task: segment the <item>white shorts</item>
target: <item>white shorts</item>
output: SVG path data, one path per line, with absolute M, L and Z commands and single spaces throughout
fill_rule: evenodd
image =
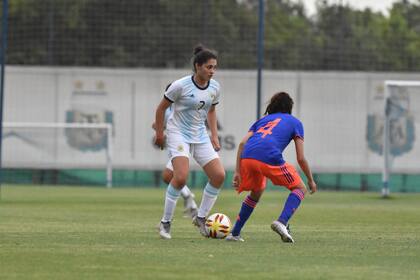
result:
M 211 142 L 203 143 L 184 143 L 183 141 L 179 141 L 179 137 L 170 137 L 173 139 L 167 141 L 167 148 L 169 156 L 169 161 L 165 167 L 173 171 L 172 159 L 179 156 L 183 156 L 189 158 L 192 156 L 199 165 L 203 167 L 212 160 L 219 157 L 218 153 L 214 149 Z
M 172 171 L 173 171 L 173 167 L 172 162 L 173 161 L 169 160 L 166 165 L 166 169 L 168 169 Z

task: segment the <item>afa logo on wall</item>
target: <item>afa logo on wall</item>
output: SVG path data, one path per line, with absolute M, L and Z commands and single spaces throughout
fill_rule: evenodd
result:
M 410 110 L 410 96 L 403 87 L 392 93 L 386 104 L 387 111 L 390 121 L 390 152 L 392 156 L 400 156 L 411 151 L 415 140 L 415 128 L 414 117 Z M 379 113 L 368 115 L 367 126 L 367 136 L 368 146 L 370 150 L 382 156 L 383 151 L 385 112 L 383 96 L 382 93 L 382 98 L 377 98 L 375 102 L 381 104 Z
M 71 107 L 68 111 L 67 109 L 65 118 L 67 123 L 87 123 L 91 124 L 98 123 L 106 123 L 113 124 L 113 112 L 107 109 L 108 100 L 104 82 L 100 81 L 95 82 L 95 86 L 90 89 L 85 89 L 87 86 L 81 81 L 78 80 L 73 82 L 74 88 L 71 97 Z M 105 149 L 107 145 L 107 130 L 102 128 L 67 128 L 65 132 L 67 143 L 71 147 L 81 151 L 99 151 Z

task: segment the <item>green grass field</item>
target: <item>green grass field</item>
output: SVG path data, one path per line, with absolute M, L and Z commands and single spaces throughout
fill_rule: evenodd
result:
M 0 279 L 420 279 L 420 194 L 394 194 L 391 199 L 380 199 L 378 193 L 367 193 L 321 192 L 307 197 L 291 222 L 295 244 L 283 244 L 279 237 L 270 230 L 270 222 L 280 214 L 287 192 L 267 191 L 242 232 L 246 242 L 238 243 L 202 238 L 189 219 L 182 217 L 182 199 L 180 199 L 172 228 L 172 240 L 161 240 L 155 228 L 162 214 L 164 190 L 147 188 L 118 189 L 62 187 L 25 187 L 3 186 L 0 207 Z M 223 190 L 213 210 L 227 214 L 233 220 L 237 213 L 244 195 L 237 195 L 231 190 Z M 199 199 L 202 190 L 194 189 Z

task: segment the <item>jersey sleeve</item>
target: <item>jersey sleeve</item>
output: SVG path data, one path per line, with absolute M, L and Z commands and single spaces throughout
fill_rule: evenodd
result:
M 216 105 L 219 104 L 220 100 L 220 84 L 217 82 L 213 80 L 212 81 L 214 84 L 215 82 L 215 95 L 212 101 L 212 105 Z
M 176 82 L 173 82 L 166 91 L 163 97 L 172 103 L 176 101 L 181 95 L 182 93 L 182 86 L 180 83 Z
M 256 133 L 257 126 L 257 122 L 256 122 L 249 128 L 248 132 L 251 132 Z
M 219 104 L 220 95 L 220 91 L 218 90 L 216 93 L 215 98 L 213 100 L 212 105 L 216 105 Z
M 165 111 L 164 120 L 165 126 L 166 124 L 168 119 L 171 113 L 171 106 L 173 105 L 169 106 Z
M 304 139 L 304 130 L 302 122 L 298 121 L 295 126 L 294 133 L 294 138 L 298 137 L 299 138 Z

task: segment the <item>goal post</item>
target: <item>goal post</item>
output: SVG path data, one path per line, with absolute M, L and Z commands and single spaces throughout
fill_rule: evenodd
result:
M 22 122 L 5 122 L 3 125 L 3 137 L 2 141 L 3 147 L 2 167 L 9 168 L 54 169 L 69 169 L 73 168 L 90 169 L 106 169 L 106 182 L 104 182 L 108 188 L 112 187 L 113 135 L 113 128 L 111 123 L 56 123 Z
M 382 197 L 388 197 L 390 193 L 390 175 L 393 168 L 393 163 L 395 158 L 406 153 L 414 154 L 416 150 L 420 150 L 420 147 L 414 147 L 414 152 L 412 152 L 415 139 L 415 134 L 416 126 L 419 122 L 420 104 L 420 81 L 410 81 L 388 80 L 384 84 L 384 116 L 383 139 L 383 160 L 382 182 L 383 180 L 382 193 Z M 414 169 L 418 168 L 409 163 L 414 161 L 407 160 L 407 164 L 403 167 L 403 172 L 409 172 Z M 415 155 L 412 156 L 415 161 Z

